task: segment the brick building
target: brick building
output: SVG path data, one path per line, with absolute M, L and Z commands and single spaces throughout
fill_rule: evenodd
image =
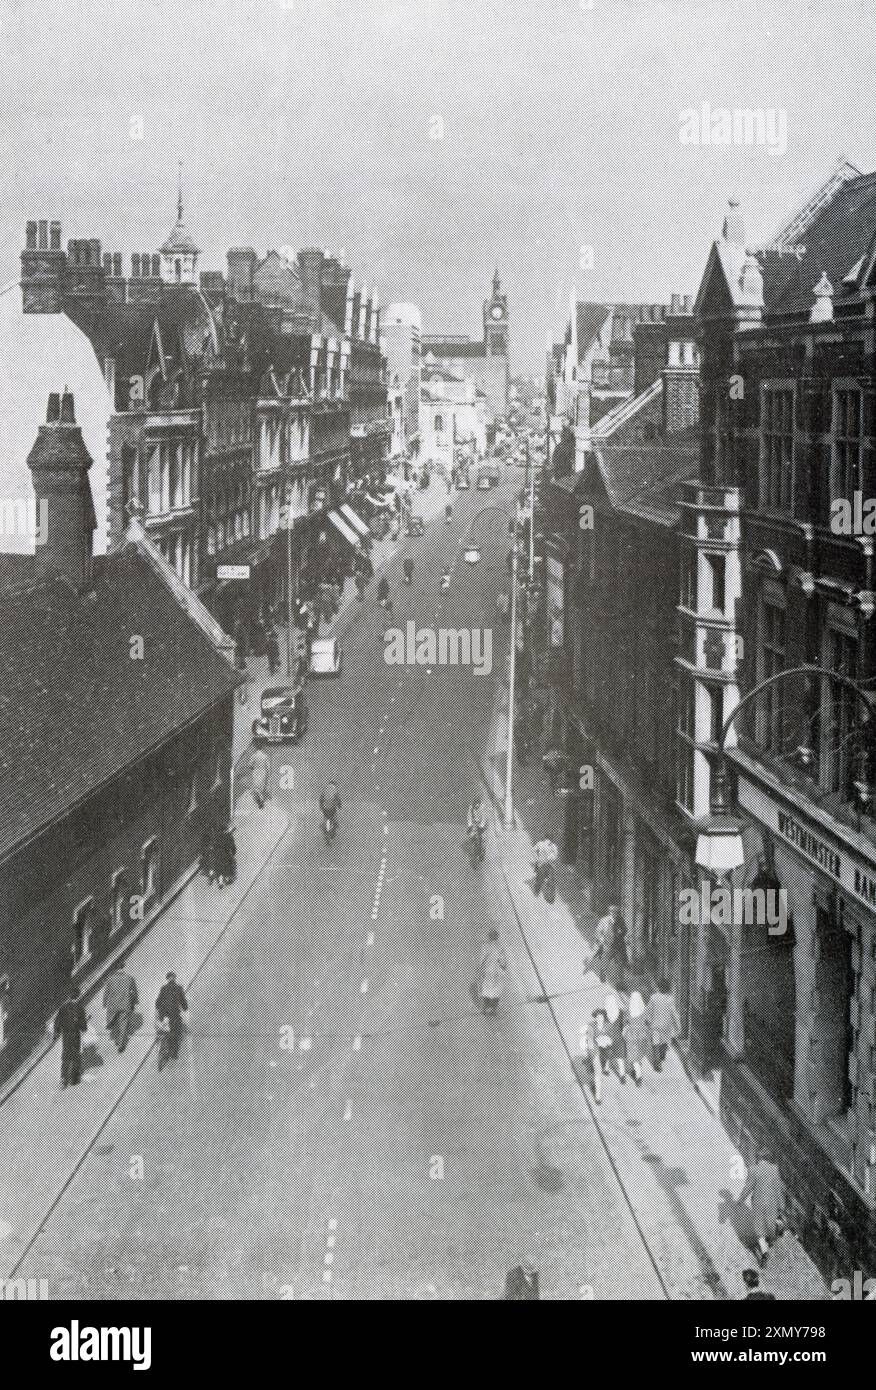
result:
M 732 205 L 709 258 L 696 305 L 702 356 L 703 441 L 700 482 L 688 498 L 690 546 L 682 571 L 682 613 L 692 716 L 678 800 L 695 824 L 708 814 L 718 732 L 727 713 L 762 680 L 806 664 L 825 674 L 790 676 L 748 701 L 727 738 L 746 860 L 729 880 L 735 885 L 767 884 L 786 893 L 789 915 L 785 929 L 772 933 L 759 926 L 702 924 L 694 954 L 693 1045 L 701 1065 L 720 1065 L 723 1121 L 745 1155 L 763 1138 L 775 1148 L 794 1203 L 795 1223 L 829 1275 L 876 1264 L 876 821 L 871 720 L 863 702 L 829 675 L 831 671 L 871 685 L 876 674 L 871 624 L 874 611 L 873 539 L 860 527 L 844 535 L 831 525 L 832 507 L 875 496 L 874 447 L 876 256 L 876 178 L 843 163 L 763 249 L 748 251 L 739 209 Z
M 88 477 L 91 460 L 75 422 L 73 397 L 50 396 L 47 418 L 28 457 L 36 493 L 48 501 L 47 540 L 31 555 L 0 556 L 3 622 L 0 626 L 0 786 L 0 1078 L 20 1064 L 73 982 L 82 981 L 147 918 L 196 860 L 205 819 L 228 817 L 235 678 L 223 633 L 179 580 L 137 521 L 107 556 L 92 556 L 94 516 Z

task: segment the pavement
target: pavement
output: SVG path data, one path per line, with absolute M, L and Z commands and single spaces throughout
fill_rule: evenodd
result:
M 502 873 L 539 981 L 606 1148 L 628 1194 L 636 1219 L 659 1265 L 669 1296 L 674 1299 L 739 1299 L 746 1294 L 740 1270 L 756 1266 L 752 1252 L 755 1245 L 748 1208 L 736 1206 L 734 1195 L 742 1188 L 742 1162 L 722 1125 L 697 1087 L 679 1047 L 671 1048 L 660 1075 L 645 1061 L 642 1087 L 613 1075 L 604 1081 L 600 1107 L 596 1107 L 581 1055 L 581 1030 L 610 990 L 586 964 L 595 943 L 596 918 L 587 905 L 584 881 L 574 865 L 556 863 L 557 893 L 553 906 L 533 894 L 532 847 L 544 833 L 561 845 L 565 801 L 554 794 L 540 760 L 544 748 L 534 748 L 526 767 L 515 767 L 515 828 L 498 833 Z M 780 1299 L 822 1299 L 831 1296 L 813 1263 L 794 1236 L 786 1233 L 773 1247 L 760 1286 Z M 493 732 L 482 767 L 495 807 L 502 806 L 508 708 L 507 682 L 498 687 Z
M 299 746 L 271 752 L 272 798 L 260 812 L 243 786 L 237 801 L 238 882 L 225 891 L 193 878 L 127 955 L 143 1001 L 144 1020 L 123 1056 L 102 1036 L 80 1087 L 60 1092 L 58 1048 L 52 1047 L 0 1110 L 0 1277 L 48 1279 L 51 1298 L 498 1299 L 508 1269 L 525 1257 L 537 1263 L 543 1298 L 625 1300 L 740 1296 L 738 1272 L 749 1261 L 720 1192 L 734 1190 L 729 1143 L 673 1057 L 661 1079 L 648 1074 L 641 1092 L 609 1081 L 598 1113 L 576 1067 L 578 1032 L 599 984 L 582 973 L 582 944 L 591 928 L 564 867 L 552 910 L 528 888 L 529 815 L 542 791 L 523 774 L 517 829 L 488 828 L 486 864 L 473 870 L 464 849 L 464 813 L 475 789 L 492 776 L 502 696 L 501 672 L 485 679 L 470 668 L 387 665 L 382 656 L 385 616 L 370 596 L 341 610 L 346 664 L 338 679 L 308 682 L 310 728 Z M 384 543 L 376 559 L 390 577 L 398 626 L 410 619 L 457 627 L 492 622 L 497 585 L 505 583 L 506 527 L 479 522 L 482 559 L 476 571 L 456 559 L 449 595 L 440 593 L 439 573 L 486 499 L 473 493 L 458 497 L 454 527 L 434 523 L 410 546 L 418 561 L 412 586 L 401 584 L 399 547 Z M 189 996 L 189 1030 L 177 1061 L 158 1074 L 149 1023 L 155 993 L 168 968 L 175 968 Z M 489 926 L 500 932 L 508 959 L 508 981 L 496 1019 L 479 1012 L 473 981 Z M 324 844 L 316 797 L 330 775 L 338 778 L 343 806 L 336 841 Z M 784 1267 L 784 1241 L 767 1270 L 766 1286 Z M 433 487 L 433 513 L 443 510 L 443 494 Z

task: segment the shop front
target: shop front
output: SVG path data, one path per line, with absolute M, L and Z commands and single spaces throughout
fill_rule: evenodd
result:
M 812 1250 L 828 1266 L 840 1248 L 848 1259 L 866 1259 L 876 1268 L 876 848 L 866 837 L 802 800 L 736 749 L 732 757 L 739 770 L 737 801 L 748 822 L 742 837 L 746 863 L 732 876 L 734 887 L 760 890 L 762 897 L 745 899 L 722 927 L 723 952 L 710 940 L 709 974 L 724 970 L 722 1118 L 731 1136 L 750 1150 L 759 1141 L 779 1149 L 780 1166 L 793 1195 L 795 1221 L 809 1233 Z

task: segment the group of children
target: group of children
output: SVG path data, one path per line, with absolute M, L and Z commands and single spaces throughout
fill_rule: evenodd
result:
M 626 1006 L 614 991 L 608 991 L 603 1005 L 594 1010 L 590 1023 L 584 1025 L 581 1038 L 583 1056 L 590 1069 L 595 1103 L 601 1103 L 602 1079 L 614 1070 L 622 1085 L 626 1083 L 628 1066 L 637 1087 L 642 1085 L 643 1061 L 649 1056 L 656 1072 L 661 1071 L 669 1043 L 681 1029 L 672 995 L 661 985 L 646 1005 L 640 991 L 632 990 Z

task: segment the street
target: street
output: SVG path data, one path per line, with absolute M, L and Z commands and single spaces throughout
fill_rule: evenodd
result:
M 513 505 L 513 487 L 456 495 L 453 525 L 432 520 L 423 538 L 403 542 L 387 570 L 396 611 L 391 619 L 376 605 L 373 581 L 346 632 L 341 677 L 306 686 L 311 728 L 299 747 L 271 749 L 271 789 L 289 817 L 289 827 L 199 971 L 189 992 L 189 1032 L 177 1062 L 158 1075 L 146 1034 L 132 1040 L 146 1058 L 44 1220 L 16 1275 L 48 1279 L 59 1296 L 90 1298 L 497 1299 L 507 1270 L 528 1258 L 539 1268 L 542 1298 L 660 1298 L 663 1290 L 548 1008 L 497 861 L 498 822 L 491 808 L 485 865 L 472 870 L 464 848 L 465 812 L 476 790 L 490 803 L 479 768 L 493 729 L 497 686 L 504 676 L 508 629 L 495 621 L 495 592 L 506 583 L 507 519 L 493 511 L 476 523 L 483 557 L 474 569 L 462 560 L 460 543 L 479 508 Z M 471 668 L 386 665 L 382 629 L 413 618 L 419 626 L 493 628 L 493 674 L 479 676 Z M 478 961 L 490 926 L 497 927 L 508 956 L 509 979 L 496 1019 L 480 1015 L 472 992 Z M 332 776 L 343 800 L 338 837 L 326 847 L 316 800 Z M 412 586 L 400 582 L 405 554 L 416 558 Z M 439 593 L 443 564 L 453 564 L 449 595 Z M 280 767 L 292 768 L 292 790 L 281 790 Z

